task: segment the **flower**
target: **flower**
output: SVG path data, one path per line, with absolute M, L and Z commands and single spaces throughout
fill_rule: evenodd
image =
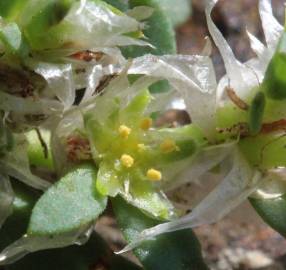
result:
M 142 232 L 135 241 L 130 244 L 119 253 L 132 249 L 144 241 L 160 234 L 186 228 L 192 228 L 204 224 L 214 223 L 226 215 L 249 196 L 261 196 L 266 199 L 283 195 L 284 188 L 281 189 L 281 181 L 285 178 L 284 171 L 277 171 L 277 167 L 286 167 L 285 153 L 277 154 L 285 144 L 283 132 L 283 120 L 286 114 L 284 102 L 271 99 L 265 89 L 265 81 L 263 81 L 268 66 L 283 32 L 283 28 L 272 15 L 271 4 L 269 0 L 259 0 L 259 10 L 267 45 L 266 47 L 254 36 L 248 33 L 252 48 L 258 56 L 244 63 L 238 61 L 224 38 L 211 19 L 211 11 L 218 0 L 208 0 L 206 4 L 206 15 L 209 31 L 222 56 L 226 69 L 226 75 L 216 84 L 213 68 L 207 55 L 211 51 L 208 40 L 202 56 L 179 56 L 147 57 L 135 60 L 138 64 L 133 70 L 138 73 L 147 74 L 165 79 L 167 74 L 170 83 L 184 98 L 186 107 L 192 118 L 192 124 L 201 128 L 209 141 L 191 162 L 189 171 L 182 181 L 178 180 L 177 184 L 195 180 L 204 173 L 220 163 L 224 162 L 228 172 L 220 184 L 212 191 L 195 207 L 191 213 L 176 220 L 153 227 Z M 271 172 L 275 170 L 275 178 Z
M 153 120 L 155 111 L 158 115 L 157 101 L 167 94 L 157 94 L 151 95 L 148 88 L 155 80 L 144 76 L 131 85 L 128 81 L 126 74 L 122 74 L 117 78 L 111 81 L 110 85 L 97 96 L 81 105 L 79 110 L 75 110 L 72 117 L 67 117 L 64 124 L 60 123 L 56 132 L 58 137 L 57 141 L 61 143 L 66 135 L 81 131 L 82 135 L 89 140 L 92 157 L 98 169 L 96 185 L 98 191 L 103 195 L 112 197 L 120 195 L 130 203 L 157 219 L 165 220 L 174 218 L 177 214 L 173 206 L 162 191 L 162 186 L 174 180 L 174 176 L 187 166 L 188 162 L 206 142 L 199 129 L 191 125 L 175 128 L 157 127 Z M 62 129 L 64 125 L 66 130 Z

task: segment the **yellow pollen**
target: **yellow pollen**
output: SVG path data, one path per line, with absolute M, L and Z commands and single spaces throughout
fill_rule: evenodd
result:
M 179 148 L 174 141 L 175 140 L 170 139 L 166 139 L 165 142 L 164 140 L 160 146 L 160 148 L 163 153 L 168 153 L 172 152 L 176 150 L 177 152 L 179 149 Z
M 141 122 L 140 124 L 140 128 L 143 130 L 147 130 L 151 128 L 153 121 L 151 118 L 144 118 Z
M 146 148 L 145 144 L 137 144 L 137 148 L 139 152 L 141 152 L 145 150 Z
M 132 131 L 131 128 L 128 127 L 124 125 L 120 125 L 119 129 L 118 130 L 119 133 L 122 138 L 127 139 L 131 132 Z
M 125 154 L 124 153 L 121 157 L 121 159 L 120 159 L 123 166 L 127 168 L 129 168 L 133 166 L 134 162 L 134 160 L 132 156 Z
M 160 181 L 162 178 L 162 173 L 159 171 L 152 168 L 148 170 L 147 173 L 147 178 L 151 181 Z

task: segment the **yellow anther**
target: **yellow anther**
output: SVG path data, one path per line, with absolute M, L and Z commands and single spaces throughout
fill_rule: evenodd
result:
M 151 181 L 160 181 L 162 178 L 162 173 L 159 171 L 152 168 L 148 170 L 147 173 L 147 178 Z
M 145 144 L 137 144 L 137 148 L 139 152 L 141 152 L 145 150 L 146 148 Z
M 131 132 L 131 128 L 128 127 L 124 125 L 120 125 L 120 126 L 118 130 L 119 133 L 122 138 L 127 139 Z
M 174 151 L 178 151 L 179 149 L 179 148 L 174 141 L 175 140 L 169 139 L 167 139 L 161 143 L 160 148 L 163 153 L 169 153 Z
M 140 128 L 143 130 L 147 130 L 151 128 L 153 121 L 151 118 L 144 118 L 141 122 L 140 124 Z
M 127 154 L 124 154 L 122 155 L 120 160 L 123 166 L 127 168 L 129 168 L 133 166 L 134 162 L 134 161 L 133 157 Z

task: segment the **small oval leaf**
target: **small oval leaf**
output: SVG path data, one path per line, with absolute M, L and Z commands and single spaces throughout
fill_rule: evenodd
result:
M 264 199 L 250 198 L 250 201 L 252 205 L 265 222 L 275 230 L 285 237 L 286 237 L 286 195 L 281 196 L 281 197 L 273 199 Z
M 103 211 L 106 207 L 107 201 L 106 197 L 101 196 L 96 190 L 95 185 L 97 174 L 95 167 L 91 164 L 85 164 L 67 174 L 58 182 L 51 187 L 40 199 L 35 206 L 32 213 L 28 230 L 28 234 L 42 236 L 66 233 L 69 233 L 87 225 L 95 220 Z

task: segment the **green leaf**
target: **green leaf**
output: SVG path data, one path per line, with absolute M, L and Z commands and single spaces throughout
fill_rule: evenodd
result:
M 127 1 L 123 0 L 104 0 L 104 1 L 113 6 L 117 8 L 122 11 L 124 11 L 128 10 L 129 7 Z
M 201 270 L 208 269 L 202 258 L 200 245 L 192 230 L 188 229 L 183 230 L 161 235 L 155 238 L 157 240 L 147 241 L 138 248 L 134 250 L 134 252 L 141 262 L 146 270 L 195 270 L 199 269 Z M 135 239 L 138 234 L 145 229 L 157 225 L 159 222 L 146 216 L 136 208 L 127 204 L 121 197 L 117 197 L 112 200 L 113 208 L 118 222 L 128 242 L 130 242 Z
M 165 12 L 170 19 L 172 23 L 175 27 L 185 22 L 191 14 L 191 0 L 176 0 L 175 2 L 172 0 L 155 0 L 160 6 L 163 12 Z
M 103 211 L 106 207 L 107 200 L 106 197 L 102 197 L 95 189 L 95 185 L 97 174 L 95 167 L 91 164 L 86 164 L 72 171 L 65 176 L 58 182 L 51 187 L 40 199 L 33 210 L 27 234 L 40 236 L 55 235 L 63 234 L 72 232 L 86 226 L 94 221 Z
M 137 57 L 142 56 L 149 53 L 155 55 L 175 54 L 177 50 L 176 45 L 175 32 L 172 25 L 171 21 L 166 13 L 162 10 L 158 0 L 129 0 L 130 8 L 133 8 L 137 6 L 149 6 L 155 9 L 151 17 L 146 20 L 146 28 L 143 32 L 146 37 L 148 41 L 154 48 L 147 47 L 131 46 L 123 49 L 123 53 L 125 57 L 129 57 L 133 58 Z M 169 90 L 170 86 L 166 80 L 163 80 L 157 83 L 156 83 L 150 87 L 150 93 L 156 93 L 165 92 Z
M 282 195 L 284 196 L 278 198 L 272 199 L 264 199 L 250 198 L 250 201 L 252 205 L 265 222 L 275 230 L 285 237 L 286 237 L 286 195 Z
M 146 28 L 143 32 L 149 41 L 155 48 L 142 47 L 134 46 L 130 46 L 124 49 L 123 52 L 126 57 L 134 58 L 149 53 L 157 55 L 170 54 L 176 54 L 176 48 L 175 33 L 172 26 L 171 22 L 168 17 L 160 8 L 157 1 L 153 0 L 129 0 L 130 8 L 133 8 L 137 6 L 149 6 L 154 8 L 154 12 L 150 18 L 146 20 Z M 160 35 L 157 34 L 160 33 Z
M 87 270 L 92 265 L 96 266 L 96 263 L 100 264 L 102 261 L 106 261 L 111 270 L 116 270 L 120 269 L 129 270 L 140 270 L 141 268 L 120 256 L 115 256 L 108 247 L 101 237 L 94 233 L 93 233 L 89 241 L 84 246 L 76 246 L 78 245 L 63 248 L 41 251 L 29 255 L 17 262 L 7 266 L 5 266 L 5 270 L 29 270 L 33 269 L 50 270 Z M 0 250 L 3 250 L 7 246 L 23 235 L 26 231 L 32 209 L 40 194 L 18 181 L 12 181 L 15 197 L 13 207 L 13 214 L 8 219 L 0 231 Z
M 6 19 L 10 20 L 15 19 L 22 10 L 23 8 L 29 0 L 1 0 L 0 3 L 0 16 Z

